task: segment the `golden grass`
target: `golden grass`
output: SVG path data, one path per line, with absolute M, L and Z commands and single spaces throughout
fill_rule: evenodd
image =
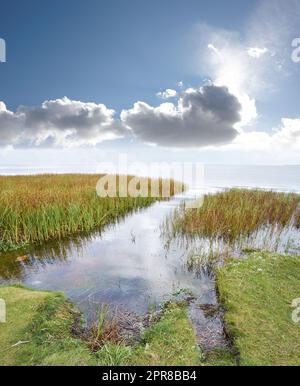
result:
M 300 202 L 300 196 L 292 193 L 281 193 L 270 191 L 238 189 L 232 189 L 219 193 L 205 196 L 203 206 L 198 209 L 193 209 L 185 211 L 184 215 L 178 220 L 177 227 L 187 234 L 198 234 L 205 237 L 222 238 L 229 241 L 234 241 L 241 236 L 248 236 L 262 226 L 267 225 L 274 225 L 287 226 L 292 220 L 296 226 L 300 227 L 300 212 L 298 207 Z
M 63 238 L 67 236 L 78 232 L 87 231 L 104 226 L 131 211 L 151 204 L 159 198 L 145 197 L 131 197 L 99 198 L 96 192 L 96 185 L 101 175 L 88 175 L 70 174 L 66 175 L 10 176 L 0 176 L 0 251 L 3 251 L 23 246 L 25 244 Z M 175 192 L 176 184 L 170 181 L 171 195 Z M 126 177 L 128 182 L 134 177 Z M 160 192 L 162 185 L 160 180 Z M 116 178 L 118 185 L 119 177 Z

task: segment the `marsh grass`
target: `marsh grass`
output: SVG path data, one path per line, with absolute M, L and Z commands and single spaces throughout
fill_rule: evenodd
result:
M 187 209 L 184 204 L 174 210 L 172 214 L 165 221 L 162 227 L 162 234 L 165 241 L 165 249 L 176 247 L 186 251 L 185 267 L 198 275 L 213 273 L 215 267 L 223 263 L 228 257 L 240 257 L 254 250 L 267 250 L 280 253 L 299 254 L 300 240 L 300 207 L 300 195 L 289 193 L 282 193 L 270 191 L 239 189 L 232 189 L 214 194 L 209 194 L 204 197 L 203 206 L 197 209 Z
M 235 241 L 241 236 L 249 236 L 261 227 L 267 225 L 278 225 L 283 228 L 288 226 L 292 220 L 296 226 L 300 227 L 300 212 L 299 208 L 300 196 L 292 193 L 281 193 L 270 191 L 239 189 L 232 189 L 219 193 L 205 196 L 203 206 L 198 209 L 191 209 L 186 211 L 184 217 L 180 219 L 180 226 L 183 232 L 190 234 L 198 234 L 212 238 L 221 238 L 230 241 Z
M 86 339 L 89 343 L 91 350 L 95 352 L 97 351 L 107 344 L 114 344 L 118 345 L 123 343 L 121 333 L 120 327 L 118 323 L 117 314 L 111 314 L 110 310 L 108 305 L 102 305 L 99 309 L 97 313 L 96 319 L 92 325 L 88 330 L 88 334 L 86 335 Z
M 115 221 L 119 218 L 134 210 L 148 206 L 162 197 L 135 197 L 119 197 L 117 191 L 117 198 L 99 198 L 96 192 L 96 185 L 101 175 L 89 175 L 69 174 L 65 175 L 11 176 L 0 176 L 0 252 L 19 248 L 31 243 L 42 242 L 54 239 L 60 239 L 81 232 L 88 232 L 96 228 L 100 228 L 107 224 Z M 170 180 L 170 194 L 173 195 L 177 189 L 184 188 Z M 162 191 L 162 180 L 159 180 L 160 195 Z M 133 177 L 127 176 L 127 185 Z M 147 179 L 149 188 L 152 181 Z M 119 176 L 117 176 L 117 187 L 119 183 Z

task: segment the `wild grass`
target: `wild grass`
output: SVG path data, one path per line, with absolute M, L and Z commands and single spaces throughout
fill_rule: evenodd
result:
M 197 345 L 196 340 L 195 332 L 191 322 L 187 314 L 186 305 L 182 304 L 174 304 L 172 303 L 167 305 L 162 319 L 152 326 L 145 332 L 141 343 L 135 350 L 132 355 L 128 360 L 128 364 L 133 365 L 160 366 L 186 366 L 199 365 L 202 359 L 202 353 Z
M 153 364 L 162 365 L 184 365 L 199 364 L 201 355 L 196 343 L 195 333 L 187 314 L 186 305 L 182 304 L 168 304 L 160 320 L 145 331 L 140 344 L 129 346 L 120 341 L 116 342 L 108 332 L 110 328 L 107 318 L 107 310 L 105 306 L 101 311 L 98 326 L 94 332 L 93 339 L 86 339 L 81 333 L 78 324 L 78 315 L 74 313 L 72 305 L 66 301 L 63 295 L 59 293 L 29 290 L 23 287 L 9 286 L 11 287 L 0 287 L 0 297 L 6 301 L 7 309 L 7 323 L 1 324 L 0 331 L 0 365 L 10 365 L 35 366 L 39 365 L 52 366 L 56 365 L 83 366 L 89 365 L 96 366 L 103 365 L 107 366 L 126 365 L 149 365 Z M 91 348 L 91 342 L 98 342 Z M 80 331 L 75 336 L 74 331 Z
M 96 192 L 96 185 L 101 175 L 82 175 L 70 174 L 66 175 L 10 176 L 0 176 L 0 252 L 17 248 L 27 244 L 47 241 L 53 239 L 60 239 L 79 232 L 87 232 L 115 221 L 129 212 L 150 205 L 158 199 L 162 198 L 162 180 L 159 181 L 160 191 L 160 196 L 156 198 L 149 197 L 119 197 L 118 193 L 116 198 L 100 198 Z M 174 181 L 170 181 L 170 191 L 172 196 L 178 187 Z M 123 182 L 128 184 L 133 177 L 128 176 Z M 119 176 L 117 176 L 117 187 L 119 183 Z M 147 179 L 149 187 L 151 182 Z
M 96 319 L 90 328 L 89 327 L 88 333 L 85 338 L 89 343 L 91 350 L 95 352 L 99 350 L 104 346 L 108 344 L 113 344 L 118 345 L 123 343 L 120 328 L 116 314 L 110 316 L 110 310 L 108 305 L 102 305 L 97 312 Z
M 229 332 L 239 353 L 241 365 L 264 365 L 271 366 L 286 365 L 300 365 L 300 324 L 293 321 L 292 314 L 296 309 L 292 307 L 294 299 L 300 298 L 299 284 L 300 280 L 300 257 L 261 252 L 252 253 L 246 260 L 239 260 L 233 259 L 217 271 L 217 282 L 221 300 L 225 308 L 225 321 Z
M 300 242 L 300 195 L 292 193 L 283 193 L 271 191 L 239 189 L 232 189 L 214 194 L 209 194 L 204 197 L 202 206 L 197 209 L 190 209 L 183 203 L 180 207 L 175 209 L 171 215 L 167 217 L 162 227 L 162 232 L 166 249 L 179 248 L 186 251 L 186 269 L 200 276 L 204 273 L 213 275 L 215 267 L 232 257 L 240 257 L 249 251 L 264 250 L 285 254 L 299 254 Z
M 0 365 L 52 365 L 56 364 L 75 365 L 83 365 L 95 363 L 93 358 L 86 343 L 72 336 L 71 331 L 75 320 L 71 305 L 65 301 L 63 295 L 50 292 L 34 291 L 20 287 L 0 287 L 0 297 L 5 300 L 7 308 L 7 322 L 2 324 L 0 328 Z
M 281 193 L 270 191 L 238 189 L 233 189 L 215 194 L 206 195 L 202 207 L 198 209 L 190 209 L 185 211 L 184 216 L 179 219 L 180 223 L 178 225 L 184 233 L 191 234 L 197 234 L 202 236 L 216 239 L 221 238 L 230 241 L 235 241 L 241 236 L 249 236 L 261 227 L 265 225 L 279 225 L 283 227 L 287 226 L 292 220 L 297 227 L 300 227 L 300 212 L 299 207 L 300 199 L 300 195 L 289 193 Z

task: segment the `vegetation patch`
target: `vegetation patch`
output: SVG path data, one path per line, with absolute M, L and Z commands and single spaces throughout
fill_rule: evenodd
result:
M 281 255 L 264 252 L 252 253 L 246 260 L 231 260 L 217 272 L 217 279 L 220 295 L 220 299 L 226 309 L 225 320 L 228 330 L 234 341 L 235 346 L 239 353 L 241 365 L 300 365 L 300 324 L 293 321 L 292 316 L 292 301 L 300 297 L 300 257 Z
M 5 300 L 7 308 L 7 322 L 0 324 L 0 365 L 85 365 L 96 363 L 91 355 L 87 344 L 81 340 L 74 337 L 71 332 L 75 321 L 75 315 L 71 305 L 65 300 L 62 294 L 49 292 L 35 291 L 20 287 L 0 287 L 0 297 Z
M 99 322 L 99 329 L 92 339 L 88 340 L 82 339 L 81 334 L 74 334 L 80 330 L 78 323 L 78 315 L 73 309 L 71 304 L 67 302 L 62 294 L 49 292 L 34 291 L 21 287 L 0 287 L 0 297 L 5 300 L 7 307 L 7 323 L 0 323 L 0 365 L 99 365 L 186 365 L 199 364 L 201 354 L 196 344 L 195 333 L 187 314 L 186 303 L 174 304 L 170 303 L 166 307 L 159 321 L 154 324 L 144 332 L 141 342 L 134 346 L 128 346 L 124 342 L 115 340 L 115 334 L 110 341 L 107 325 L 103 322 L 104 314 Z
M 157 323 L 146 331 L 141 342 L 130 359 L 128 364 L 137 365 L 162 366 L 166 365 L 170 366 L 174 365 L 181 366 L 186 366 L 199 365 L 202 357 L 202 353 L 196 343 L 196 339 L 195 332 L 187 314 L 186 303 L 185 302 L 178 304 L 171 303 L 166 306 L 163 318 Z
M 41 242 L 53 239 L 60 239 L 81 232 L 87 232 L 115 221 L 119 218 L 136 209 L 151 205 L 155 200 L 163 198 L 162 193 L 163 181 L 158 179 L 159 193 L 157 198 L 150 197 L 151 179 L 146 179 L 149 189 L 149 197 L 119 197 L 119 191 L 116 192 L 117 197 L 111 198 L 100 198 L 96 192 L 96 185 L 101 175 L 82 175 L 70 174 L 66 175 L 11 176 L 13 177 L 0 176 L 0 252 L 20 248 L 32 243 Z M 182 190 L 183 186 L 172 181 L 168 181 L 171 196 L 175 191 Z M 123 177 L 121 182 L 128 185 L 133 177 Z M 115 184 L 119 187 L 120 177 L 118 176 Z
M 281 193 L 269 191 L 240 189 L 233 189 L 218 193 L 206 195 L 202 207 L 197 209 L 190 209 L 185 211 L 183 216 L 178 216 L 175 222 L 176 229 L 186 234 L 195 234 L 211 238 L 221 238 L 232 242 L 236 240 L 241 236 L 249 236 L 261 227 L 270 224 L 285 227 L 292 221 L 298 228 L 300 225 L 300 211 L 298 207 L 300 200 L 300 195 L 289 193 Z

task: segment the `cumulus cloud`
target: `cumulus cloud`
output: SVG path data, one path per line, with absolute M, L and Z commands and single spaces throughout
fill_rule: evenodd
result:
M 16 112 L 9 111 L 3 102 L 0 102 L 0 146 L 5 146 L 9 145 L 18 146 L 53 146 L 94 145 L 104 140 L 113 139 L 123 136 L 125 131 L 120 120 L 116 119 L 114 110 L 108 109 L 104 104 L 87 103 L 71 100 L 66 97 L 65 98 L 46 101 L 40 106 L 32 107 L 20 106 Z
M 214 145 L 219 145 L 230 142 L 237 136 L 238 132 L 233 126 L 240 121 L 240 114 L 241 106 L 238 100 L 234 95 L 230 94 L 226 87 L 219 87 L 211 84 L 204 86 L 199 89 L 188 89 L 180 93 L 177 104 L 169 103 L 163 103 L 157 107 L 153 107 L 143 102 L 137 102 L 132 109 L 122 111 L 121 115 L 121 119 L 124 123 L 132 132 L 135 137 L 143 142 L 170 147 L 198 147 Z

